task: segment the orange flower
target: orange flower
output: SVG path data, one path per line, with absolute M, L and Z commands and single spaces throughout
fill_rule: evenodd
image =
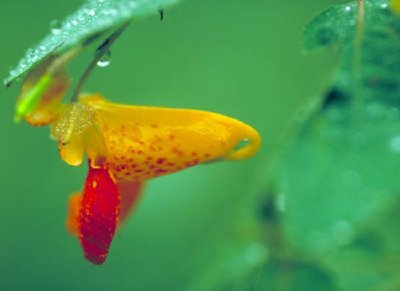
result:
M 18 102 L 16 120 L 22 117 L 30 124 L 36 126 L 51 125 L 52 136 L 58 141 L 60 157 L 67 163 L 74 166 L 82 164 L 84 153 L 88 161 L 89 169 L 83 193 L 76 193 L 70 198 L 67 225 L 68 230 L 79 238 L 86 258 L 97 265 L 105 261 L 110 245 L 116 230 L 128 215 L 138 199 L 147 180 L 163 175 L 173 173 L 198 164 L 216 160 L 238 160 L 247 158 L 255 154 L 260 145 L 260 137 L 253 128 L 237 120 L 218 114 L 195 110 L 120 105 L 107 102 L 99 95 L 91 95 L 81 96 L 77 102 L 61 104 L 62 98 L 68 88 L 69 79 L 62 67 L 55 66 L 56 58 L 51 57 L 29 73 L 24 82 Z M 245 140 L 249 141 L 246 146 L 236 150 L 236 145 Z
M 52 135 L 58 141 L 60 156 L 66 163 L 76 166 L 81 164 L 85 152 L 89 163 L 89 171 L 83 193 L 75 194 L 70 200 L 69 215 L 67 223 L 68 229 L 80 239 L 86 258 L 95 264 L 102 264 L 106 258 L 111 241 L 118 226 L 126 217 L 137 200 L 146 181 L 152 178 L 176 172 L 201 163 L 222 159 L 229 160 L 238 160 L 250 157 L 259 149 L 260 137 L 253 128 L 237 120 L 218 114 L 194 110 L 119 105 L 107 102 L 99 95 L 81 96 L 79 101 L 65 106 L 57 120 L 52 125 Z M 242 140 L 248 140 L 248 145 L 239 149 L 234 149 Z

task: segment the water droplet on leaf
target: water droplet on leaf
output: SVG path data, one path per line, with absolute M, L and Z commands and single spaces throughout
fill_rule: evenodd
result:
M 101 67 L 106 67 L 110 65 L 111 61 L 111 51 L 108 50 L 101 58 L 97 63 L 98 66 Z
M 51 20 L 50 27 L 51 33 L 55 35 L 59 34 L 61 31 L 62 24 L 61 23 L 59 20 L 53 20 L 52 22 Z

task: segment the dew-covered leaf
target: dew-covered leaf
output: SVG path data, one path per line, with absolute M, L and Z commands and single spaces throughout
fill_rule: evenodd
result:
M 399 103 L 400 57 L 400 21 L 390 8 L 388 0 L 371 0 L 365 2 L 365 14 L 360 34 L 356 31 L 357 17 L 357 5 L 353 2 L 332 7 L 318 15 L 306 28 L 304 34 L 304 47 L 308 50 L 329 45 L 339 45 L 342 59 L 341 65 L 334 79 L 332 87 L 338 87 L 346 93 L 363 96 L 352 96 L 352 98 L 361 98 L 366 99 L 375 98 L 389 102 Z M 360 61 L 359 69 L 354 66 Z
M 338 44 L 343 44 L 349 40 L 353 39 L 355 27 L 355 15 L 357 7 L 356 2 L 334 6 L 322 12 L 311 21 L 307 26 L 304 32 L 304 43 L 303 45 L 306 50 L 310 50 L 315 48 Z
M 294 140 L 286 149 L 278 163 L 276 175 L 280 194 L 284 202 L 283 213 L 285 229 L 292 244 L 308 251 L 326 251 L 334 247 L 347 244 L 356 233 L 357 227 L 375 215 L 389 203 L 400 191 L 399 167 L 400 159 L 400 20 L 390 8 L 389 1 L 380 0 L 366 1 L 363 22 L 357 23 L 357 7 L 354 2 L 333 7 L 319 15 L 305 31 L 305 48 L 336 44 L 341 50 L 342 61 L 328 93 L 321 99 L 321 103 L 302 126 Z
M 87 0 L 76 12 L 66 17 L 64 21 L 54 20 L 50 25 L 50 30 L 48 34 L 37 46 L 30 48 L 26 51 L 25 55 L 14 69 L 10 71 L 9 75 L 4 81 L 4 85 L 10 85 L 12 81 L 28 71 L 35 65 L 54 52 L 61 52 L 78 45 L 87 43 L 94 40 L 105 32 L 118 26 L 130 20 L 157 13 L 163 9 L 177 2 L 179 0 Z

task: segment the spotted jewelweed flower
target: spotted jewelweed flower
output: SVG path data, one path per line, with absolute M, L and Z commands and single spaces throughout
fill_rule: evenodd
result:
M 52 134 L 58 142 L 61 159 L 71 165 L 81 165 L 84 152 L 88 158 L 89 171 L 83 192 L 73 196 L 70 203 L 69 226 L 70 231 L 78 236 L 81 242 L 86 258 L 95 263 L 102 263 L 107 255 L 108 249 L 116 229 L 125 218 L 136 201 L 146 181 L 159 176 L 173 173 L 198 164 L 218 159 L 239 160 L 253 155 L 259 146 L 260 140 L 256 131 L 239 121 L 217 114 L 194 110 L 174 109 L 120 105 L 107 102 L 100 95 L 87 95 L 80 98 L 79 102 L 68 105 L 59 118 L 52 126 Z M 249 139 L 249 145 L 235 151 L 235 146 L 244 139 Z
M 91 263 L 100 264 L 105 261 L 111 243 L 116 231 L 126 218 L 140 197 L 147 180 L 160 176 L 173 173 L 203 163 L 219 160 L 239 160 L 248 158 L 255 154 L 260 145 L 260 136 L 253 128 L 235 119 L 214 113 L 196 110 L 122 105 L 108 102 L 99 94 L 81 94 L 75 102 L 64 104 L 60 102 L 68 87 L 69 80 L 64 71 L 60 70 L 47 74 L 52 63 L 51 59 L 38 67 L 26 77 L 18 103 L 17 112 L 17 119 L 22 117 L 30 124 L 35 126 L 50 125 L 52 137 L 57 141 L 61 159 L 71 166 L 80 166 L 86 158 L 88 166 L 88 172 L 85 184 L 81 191 L 72 195 L 69 202 L 67 229 L 79 239 L 85 256 Z M 248 141 L 245 146 L 238 148 L 237 145 L 243 141 Z

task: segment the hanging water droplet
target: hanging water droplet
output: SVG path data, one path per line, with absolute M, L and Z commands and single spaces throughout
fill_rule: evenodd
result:
M 3 81 L 3 85 L 7 88 L 9 88 L 10 87 L 12 82 L 11 81 L 9 78 L 4 80 Z M 11 73 L 10 74 L 11 76 Z
M 53 20 L 52 22 L 51 20 L 50 27 L 51 33 L 55 35 L 59 34 L 61 31 L 62 24 L 61 23 L 59 20 Z
M 97 63 L 98 66 L 101 67 L 106 67 L 110 65 L 111 61 L 111 52 L 109 49 L 101 58 Z

